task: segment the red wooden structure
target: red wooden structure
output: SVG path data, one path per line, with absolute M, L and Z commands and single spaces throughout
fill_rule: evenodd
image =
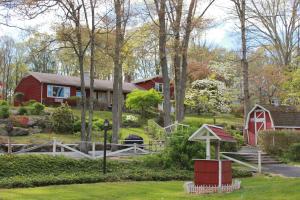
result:
M 300 114 L 295 107 L 290 106 L 260 105 L 256 104 L 251 110 L 248 114 L 246 120 L 244 136 L 245 136 L 246 143 L 253 146 L 257 145 L 259 132 L 266 130 L 272 130 L 287 129 L 300 130 Z
M 145 79 L 133 81 L 133 83 L 137 86 L 146 90 L 155 89 L 158 91 L 163 92 L 163 77 L 161 75 L 158 75 Z M 172 99 L 174 96 L 174 85 L 171 81 L 170 88 L 170 93 Z
M 219 182 L 219 162 L 218 160 L 207 160 L 195 159 L 194 166 L 194 181 L 195 185 L 203 185 L 218 186 Z M 221 166 L 222 172 L 221 170 L 222 175 L 221 179 L 222 181 L 222 185 L 228 185 L 232 183 L 232 178 L 231 161 L 227 160 L 223 160 L 221 161 Z
M 24 94 L 24 102 L 31 100 L 35 100 L 42 103 L 49 105 L 58 104 L 68 101 L 70 104 L 69 98 L 76 96 L 81 97 L 80 87 L 81 87 L 80 77 L 66 76 L 55 74 L 31 72 L 22 79 L 16 87 L 15 92 L 19 92 Z M 94 84 L 95 94 L 97 102 L 104 103 L 110 105 L 112 101 L 113 81 L 109 80 L 95 80 Z M 123 82 L 123 93 L 124 97 L 133 90 L 138 88 L 135 84 Z M 86 92 L 86 96 L 89 97 L 89 78 L 87 77 L 85 78 Z M 15 102 L 16 106 L 20 102 Z
M 212 125 L 208 125 L 204 124 L 201 128 L 196 131 L 189 139 L 189 141 L 199 141 L 206 140 L 206 160 L 200 159 L 195 159 L 194 170 L 194 181 L 195 185 L 215 186 L 222 187 L 222 185 L 227 185 L 232 184 L 232 176 L 231 161 L 227 160 L 221 160 L 219 155 L 220 147 L 220 142 L 235 142 L 235 139 L 229 134 L 221 127 Z M 211 140 L 216 142 L 215 151 L 216 157 L 215 161 L 211 159 L 210 148 L 211 148 L 210 144 Z

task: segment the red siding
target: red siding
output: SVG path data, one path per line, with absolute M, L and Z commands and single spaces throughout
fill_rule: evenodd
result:
M 204 185 L 217 186 L 219 177 L 218 175 L 219 171 L 219 161 L 215 160 L 195 160 L 194 167 L 194 181 L 195 185 Z M 232 184 L 232 174 L 231 161 L 225 160 L 227 161 L 222 161 L 222 185 L 228 184 Z
M 41 102 L 41 83 L 32 76 L 28 76 L 24 78 L 23 78 L 18 85 L 15 90 L 15 92 L 19 92 L 24 94 L 24 102 L 31 100 L 35 100 L 39 102 Z M 16 105 L 19 103 L 15 102 L 13 103 Z
M 153 88 L 154 90 L 155 88 L 155 83 L 163 83 L 163 78 L 161 77 L 157 77 L 155 78 L 154 78 L 150 80 L 144 82 L 136 83 L 136 85 L 147 90 L 149 90 Z M 174 96 L 174 86 L 171 82 L 170 87 L 170 94 L 173 99 Z
M 248 142 L 249 144 L 254 146 L 256 145 L 255 136 L 255 126 L 254 117 L 255 111 L 260 110 L 262 110 L 259 107 L 253 111 L 250 115 L 250 117 L 248 123 L 248 136 L 249 140 Z M 265 111 L 265 126 L 266 128 L 264 130 L 272 129 L 272 125 L 271 116 L 270 117 L 269 112 Z M 257 122 L 257 126 L 260 126 L 262 124 L 261 122 Z M 264 117 L 259 117 L 262 118 Z M 259 132 L 258 133 L 259 135 Z

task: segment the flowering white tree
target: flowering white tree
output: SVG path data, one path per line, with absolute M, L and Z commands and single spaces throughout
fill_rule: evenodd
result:
M 220 81 L 207 79 L 202 79 L 204 80 L 197 80 L 193 82 L 192 81 L 191 88 L 187 89 L 185 104 L 190 107 L 194 110 L 200 113 L 200 112 L 205 113 L 214 113 L 219 112 L 223 113 L 230 112 L 230 97 L 226 90 L 226 87 L 224 83 Z

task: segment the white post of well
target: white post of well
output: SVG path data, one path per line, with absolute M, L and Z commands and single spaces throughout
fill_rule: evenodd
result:
M 56 143 L 56 138 L 53 138 L 53 154 L 57 153 L 56 152 L 56 145 L 57 141 Z
M 262 168 L 261 163 L 262 162 L 261 159 L 261 151 L 258 151 L 258 172 L 261 173 L 262 172 Z
M 222 192 L 222 161 L 220 160 L 218 160 L 218 191 L 221 192 Z
M 206 160 L 210 160 L 211 159 L 210 146 L 210 140 L 208 137 L 206 140 Z

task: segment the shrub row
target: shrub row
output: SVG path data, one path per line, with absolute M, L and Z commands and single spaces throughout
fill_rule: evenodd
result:
M 1 100 L 0 101 L 0 118 L 8 118 L 10 114 L 9 109 L 9 105 L 7 101 Z
M 155 165 L 145 161 L 149 158 L 147 157 L 141 160 L 127 161 L 108 161 L 108 172 L 105 176 L 101 171 L 102 167 L 102 160 L 93 160 L 83 159 L 77 160 L 60 156 L 34 155 L 17 155 L 11 156 L 5 155 L 0 157 L 0 187 L 4 188 L 21 187 L 29 187 L 50 185 L 67 184 L 92 183 L 99 182 L 126 181 L 158 181 L 181 180 L 193 180 L 193 170 L 181 170 L 174 167 L 172 168 L 162 168 L 162 166 Z M 251 176 L 251 172 L 237 170 L 233 169 L 233 177 L 246 177 Z
M 277 130 L 275 131 L 267 131 L 260 133 L 259 139 L 259 143 L 267 153 L 278 156 L 282 156 L 287 152 L 291 145 L 296 143 L 300 143 L 300 135 L 298 131 L 286 130 Z

